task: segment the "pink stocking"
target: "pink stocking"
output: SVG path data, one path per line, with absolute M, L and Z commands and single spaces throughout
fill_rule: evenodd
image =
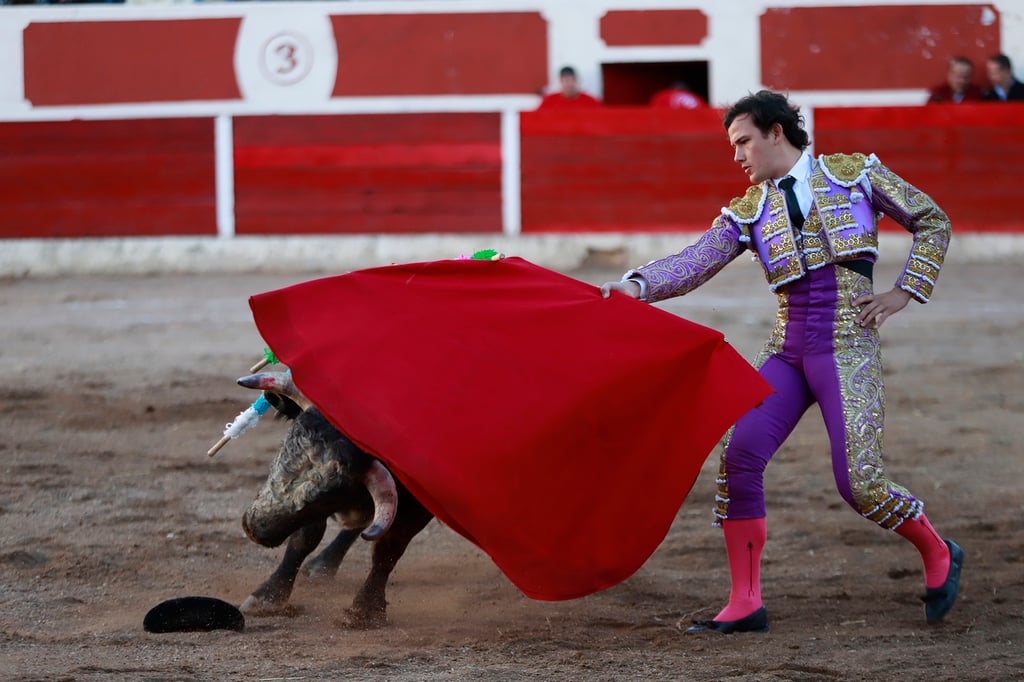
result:
M 766 519 L 762 517 L 753 519 L 729 520 L 722 521 L 730 570 L 731 584 L 729 604 L 713 619 L 720 622 L 738 620 L 750 615 L 762 606 L 760 579 L 760 560 L 762 551 L 766 541 Z
M 940 588 L 945 581 L 949 571 L 950 561 L 949 549 L 945 542 L 937 533 L 923 513 L 916 519 L 909 519 L 900 524 L 894 531 L 911 542 L 919 552 L 924 563 L 926 588 Z

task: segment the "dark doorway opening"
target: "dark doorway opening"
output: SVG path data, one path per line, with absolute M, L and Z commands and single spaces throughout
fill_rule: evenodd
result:
M 708 65 L 706 61 L 692 62 L 605 63 L 601 65 L 603 84 L 603 103 L 608 106 L 646 106 L 656 92 L 681 82 L 686 84 L 689 90 L 708 100 Z

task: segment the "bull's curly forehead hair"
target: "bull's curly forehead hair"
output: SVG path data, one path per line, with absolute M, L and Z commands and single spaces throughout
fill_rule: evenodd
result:
M 803 128 L 804 118 L 799 112 L 799 107 L 793 104 L 782 94 L 766 90 L 762 90 L 756 93 L 745 96 L 732 105 L 726 112 L 723 119 L 724 128 L 728 129 L 737 117 L 748 114 L 753 124 L 766 136 L 776 123 L 780 125 L 785 136 L 792 145 L 801 150 L 809 146 L 809 137 Z

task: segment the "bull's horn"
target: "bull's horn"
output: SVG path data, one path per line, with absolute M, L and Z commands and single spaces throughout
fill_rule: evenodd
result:
M 361 537 L 367 540 L 377 540 L 387 532 L 391 526 L 397 511 L 397 491 L 394 479 L 388 470 L 379 461 L 375 459 L 365 476 L 364 482 L 373 500 L 375 509 L 373 521 L 369 527 L 361 533 Z
M 237 380 L 238 384 L 244 387 L 277 393 L 286 396 L 295 402 L 302 410 L 306 410 L 314 404 L 302 394 L 292 381 L 291 372 L 266 372 L 242 377 Z

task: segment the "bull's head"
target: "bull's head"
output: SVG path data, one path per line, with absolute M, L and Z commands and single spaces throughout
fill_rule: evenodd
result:
M 276 546 L 315 517 L 323 517 L 342 510 L 349 510 L 358 517 L 360 510 L 367 509 L 365 516 L 353 522 L 367 527 L 361 536 L 368 540 L 377 540 L 388 531 L 397 511 L 397 491 L 393 477 L 380 462 L 359 449 L 340 433 L 294 385 L 289 372 L 267 372 L 238 379 L 240 385 L 283 396 L 301 408 L 272 466 L 268 478 L 243 517 L 243 529 L 253 541 L 266 546 Z M 372 521 L 368 510 L 372 500 Z

